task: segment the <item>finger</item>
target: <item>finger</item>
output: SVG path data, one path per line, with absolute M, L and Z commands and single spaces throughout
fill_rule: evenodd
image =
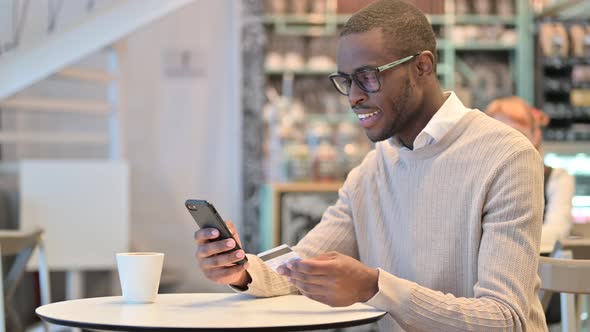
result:
M 236 242 L 232 239 L 224 239 L 226 240 L 221 240 L 200 244 L 197 250 L 197 258 L 203 258 L 211 256 L 225 252 L 235 248 Z
M 229 220 L 225 221 L 225 222 L 232 235 L 235 235 L 236 233 L 236 229 L 234 223 L 230 220 Z
M 237 276 L 245 270 L 247 269 L 247 264 L 243 265 L 237 265 L 226 267 L 209 269 L 203 270 L 203 272 L 207 278 L 216 282 L 225 284 L 225 283 L 234 281 Z
M 280 275 L 284 276 L 289 277 L 292 271 L 283 264 L 278 267 L 277 268 L 276 272 Z
M 203 244 L 218 237 L 219 236 L 219 232 L 217 229 L 213 228 L 202 228 L 204 229 L 200 229 L 194 233 L 194 238 L 198 245 L 199 244 Z
M 313 275 L 292 271 L 290 271 L 289 279 L 293 281 L 298 281 L 296 282 L 318 285 L 325 285 L 327 281 L 327 280 L 324 276 L 318 275 Z
M 241 240 L 240 238 L 235 227 L 235 224 L 230 220 L 229 220 L 225 222 L 228 228 L 235 239 L 240 246 L 241 248 L 242 246 Z
M 245 257 L 245 254 L 243 250 L 239 250 L 229 253 L 215 255 L 200 259 L 202 269 L 203 268 L 207 268 L 224 267 L 231 266 Z
M 324 275 L 328 274 L 327 266 L 329 266 L 321 261 L 318 261 L 312 258 L 313 259 L 295 260 L 291 261 L 286 264 L 286 267 L 290 270 L 294 272 L 304 273 L 311 275 Z
M 294 279 L 289 278 L 289 281 L 303 293 L 307 294 L 316 295 L 322 295 L 326 293 L 326 288 L 322 285 L 311 283 L 304 282 Z
M 318 264 L 322 264 L 322 263 L 318 261 L 327 261 L 336 259 L 338 255 L 342 255 L 339 253 L 334 251 L 330 251 L 322 254 L 315 257 L 313 257 L 313 260 L 317 262 Z

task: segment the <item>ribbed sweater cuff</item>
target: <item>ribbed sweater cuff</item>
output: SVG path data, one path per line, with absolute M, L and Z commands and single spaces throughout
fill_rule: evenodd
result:
M 245 290 L 229 285 L 230 288 L 236 292 L 258 296 L 268 296 L 268 290 L 269 286 L 267 282 L 263 278 L 259 277 L 258 278 L 252 277 L 252 282 L 247 285 L 247 289 Z M 250 254 L 247 254 L 247 257 L 250 264 L 248 271 L 251 276 L 261 276 L 265 275 L 263 270 L 266 266 L 258 256 Z
M 403 321 L 404 312 L 409 307 L 409 303 L 411 300 L 411 295 L 416 285 L 415 283 L 395 276 L 378 268 L 379 273 L 378 280 L 378 292 L 371 298 L 365 304 L 381 310 L 386 311 L 392 315 L 399 323 Z

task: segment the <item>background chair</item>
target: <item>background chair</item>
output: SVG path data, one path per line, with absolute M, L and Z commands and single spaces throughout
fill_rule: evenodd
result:
M 574 224 L 571 232 L 571 236 L 566 239 L 562 240 L 562 246 L 564 250 L 571 250 L 573 254 L 573 258 L 578 259 L 590 259 L 590 222 L 585 224 Z
M 46 304 L 50 303 L 50 289 L 49 276 L 43 239 L 43 231 L 39 229 L 33 230 L 8 230 L 0 231 L 0 249 L 1 257 L 12 256 L 16 256 L 9 269 L 5 280 L 1 264 L 0 265 L 0 281 L 2 285 L 0 288 L 0 298 L 3 299 L 0 303 L 0 332 L 5 332 L 7 327 L 7 318 L 9 318 L 11 324 L 11 330 L 22 331 L 22 325 L 17 313 L 11 305 L 12 299 L 26 269 L 27 264 L 36 247 L 39 252 L 39 276 L 41 295 L 41 304 Z M 44 322 L 45 331 L 49 332 L 49 326 Z
M 574 259 L 590 259 L 590 223 L 585 223 L 583 224 L 573 224 L 570 237 L 561 241 L 562 249 L 571 251 Z M 577 317 L 584 317 L 583 320 L 588 320 L 588 313 L 590 309 L 590 295 L 586 294 L 577 296 Z M 585 316 L 581 316 L 583 312 Z
M 562 331 L 567 332 L 574 331 L 578 331 L 578 323 L 579 317 L 576 317 L 575 302 L 574 294 L 590 294 L 590 260 L 583 260 L 565 259 L 549 257 L 540 257 L 539 264 L 539 274 L 541 278 L 541 289 L 547 291 L 561 293 L 561 299 Z
M 574 236 L 580 236 L 584 238 L 590 238 L 590 223 L 578 224 L 580 223 L 575 223 L 572 228 L 571 233 Z

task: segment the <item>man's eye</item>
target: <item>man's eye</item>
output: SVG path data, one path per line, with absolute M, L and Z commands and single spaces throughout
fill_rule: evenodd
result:
M 356 76 L 358 80 L 364 83 L 372 83 L 374 82 L 376 78 L 374 74 L 371 72 L 361 72 L 356 75 Z

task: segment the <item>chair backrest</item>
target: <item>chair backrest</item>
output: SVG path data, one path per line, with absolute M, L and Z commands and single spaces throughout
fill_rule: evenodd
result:
M 570 259 L 561 259 L 549 257 L 540 257 L 539 264 L 539 273 L 541 280 L 541 289 L 555 292 L 579 294 L 590 294 L 590 260 Z
M 564 250 L 571 250 L 574 259 L 586 260 L 590 260 L 590 240 L 584 239 L 584 243 L 581 241 L 576 240 L 574 241 L 564 241 L 562 248 Z
M 590 223 L 586 223 L 580 224 L 574 223 L 571 232 L 572 235 L 581 236 L 585 238 L 590 238 Z
M 27 248 L 34 248 L 43 232 L 41 229 L 36 229 L 32 230 L 8 230 L 0 231 L 0 248 L 2 256 L 7 256 L 16 255 L 22 251 Z

